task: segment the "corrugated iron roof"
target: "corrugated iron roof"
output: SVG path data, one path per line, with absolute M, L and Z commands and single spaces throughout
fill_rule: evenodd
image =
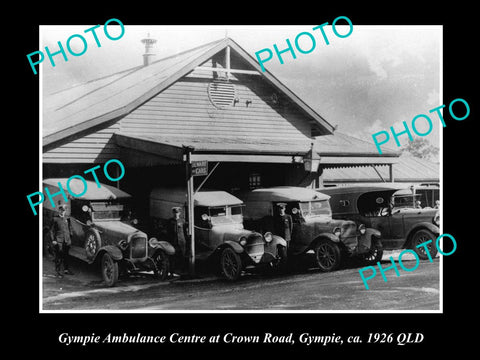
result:
M 230 38 L 226 38 L 217 41 L 211 42 L 169 57 L 155 61 L 147 66 L 140 66 L 58 92 L 44 99 L 43 128 L 43 146 L 47 145 L 105 122 L 122 117 L 185 75 L 223 49 L 229 46 L 251 66 L 260 72 L 260 66 L 249 54 Z M 333 126 L 313 110 L 270 73 L 266 71 L 262 73 L 263 78 L 284 93 L 307 114 L 317 133 L 329 134 L 333 132 Z
M 398 162 L 393 165 L 394 176 L 394 180 L 400 182 L 410 182 L 414 183 L 421 182 L 440 182 L 440 164 L 408 155 L 403 155 L 398 158 Z M 374 169 L 370 166 L 364 166 L 360 167 L 340 168 L 324 168 L 323 177 L 324 182 L 333 182 L 337 183 L 350 182 L 378 182 L 382 181 Z M 382 177 L 388 182 L 389 177 L 389 168 L 386 166 L 375 166 Z
M 379 153 L 373 141 L 367 141 L 339 132 L 335 132 L 334 134 L 317 137 L 314 144 L 316 150 L 321 157 L 336 156 L 353 156 L 384 157 L 400 156 L 400 152 L 387 147 L 382 147 L 382 154 Z
M 43 129 L 44 145 L 48 144 L 51 138 L 57 140 L 53 135 L 83 123 L 88 127 L 97 124 L 91 120 L 107 121 L 126 114 L 169 84 L 168 79 L 202 54 L 218 46 L 223 41 L 216 41 L 154 62 L 148 66 L 142 66 L 93 81 L 59 92 L 50 97 L 46 97 L 44 102 Z
M 236 153 L 273 154 L 303 155 L 310 150 L 310 143 L 307 141 L 302 142 L 296 141 L 287 141 L 283 139 L 279 140 L 271 138 L 254 139 L 247 137 L 232 136 L 228 137 L 210 136 L 197 136 L 193 137 L 185 136 L 170 136 L 166 137 L 141 135 L 127 134 L 120 132 L 116 134 L 117 143 L 124 144 L 120 139 L 131 139 L 139 141 L 144 141 L 171 146 L 179 149 L 185 146 L 190 146 L 194 148 L 196 153 L 202 152 L 215 153 L 222 152 Z

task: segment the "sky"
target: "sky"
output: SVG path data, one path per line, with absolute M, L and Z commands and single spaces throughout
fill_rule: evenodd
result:
M 271 73 L 339 131 L 372 142 L 372 134 L 381 130 L 387 130 L 392 126 L 399 132 L 403 130 L 403 121 L 410 125 L 413 118 L 419 114 L 429 114 L 429 110 L 443 104 L 441 83 L 442 63 L 442 26 L 353 26 L 353 32 L 346 39 L 334 36 L 330 25 L 324 28 L 330 44 L 326 45 L 319 31 L 311 29 L 317 25 L 273 26 L 193 26 L 125 25 L 124 35 L 114 42 L 105 36 L 102 26 L 95 30 L 102 47 L 97 47 L 92 34 L 83 32 L 94 25 L 81 26 L 40 26 L 40 50 L 47 46 L 53 52 L 58 50 L 58 40 L 64 45 L 71 35 L 82 34 L 87 42 L 87 49 L 83 55 L 73 57 L 67 51 L 68 61 L 64 61 L 61 55 L 55 56 L 56 66 L 52 67 L 46 58 L 40 68 L 41 84 L 43 96 L 62 89 L 143 64 L 144 45 L 140 41 L 148 35 L 157 40 L 154 50 L 158 59 L 228 36 L 236 42 L 254 58 L 257 51 L 277 45 L 279 49 L 285 48 L 287 37 L 293 44 L 296 35 L 302 32 L 310 32 L 316 38 L 316 48 L 306 55 L 296 51 L 297 59 L 285 52 L 283 65 L 276 57 L 263 65 Z M 425 137 L 432 145 L 440 146 L 441 125 L 437 117 L 432 115 L 433 131 Z M 78 37 L 70 42 L 73 51 L 80 53 L 84 46 Z M 108 32 L 113 37 L 120 36 L 120 26 L 108 25 Z M 418 121 L 417 126 L 418 132 L 424 132 L 427 128 L 426 122 Z M 348 34 L 348 26 L 336 25 L 339 34 Z M 399 138 L 402 145 L 408 143 L 408 137 L 404 135 Z M 388 146 L 396 148 L 393 138 Z M 304 42 L 303 46 L 307 49 L 311 44 Z

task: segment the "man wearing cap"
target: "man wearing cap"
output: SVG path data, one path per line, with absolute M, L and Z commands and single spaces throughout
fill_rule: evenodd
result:
M 292 236 L 293 224 L 292 217 L 288 214 L 286 214 L 286 203 L 277 203 L 277 207 L 278 211 L 274 219 L 274 234 L 280 236 L 286 240 L 288 246 Z
M 63 204 L 58 206 L 58 215 L 53 217 L 50 229 L 54 254 L 54 258 L 56 274 L 57 277 L 62 278 L 64 273 L 69 275 L 73 275 L 73 272 L 69 269 L 68 258 L 68 254 L 71 243 L 71 234 L 68 217 L 66 215 L 66 205 Z
M 173 216 L 168 220 L 167 227 L 167 236 L 168 240 L 175 249 L 175 264 L 172 264 L 172 269 L 177 269 L 181 272 L 185 271 L 184 270 L 185 264 L 186 246 L 185 231 L 185 224 L 181 217 L 181 207 L 173 207 L 172 212 Z

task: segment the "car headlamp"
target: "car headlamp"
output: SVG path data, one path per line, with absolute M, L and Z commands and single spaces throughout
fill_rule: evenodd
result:
M 138 223 L 138 219 L 134 218 L 132 221 L 133 226 L 134 225 L 137 225 Z
M 441 213 L 437 212 L 434 217 L 433 219 L 433 223 L 437 225 L 438 226 L 440 226 L 440 214 Z
M 128 246 L 128 241 L 123 239 L 118 242 L 118 246 L 121 248 L 119 249 L 126 250 Z
M 338 227 L 337 227 L 333 229 L 333 234 L 338 237 L 340 237 L 341 233 L 341 229 Z
M 366 228 L 364 224 L 359 224 L 358 229 L 358 230 L 362 235 L 365 234 L 366 230 Z
M 241 246 L 245 246 L 247 243 L 247 238 L 245 237 L 241 237 L 239 242 Z
M 153 237 L 151 238 L 150 238 L 148 242 L 151 247 L 154 248 L 159 244 L 159 242 L 157 238 Z
M 264 235 L 265 241 L 267 242 L 271 242 L 273 240 L 273 236 L 271 232 L 266 232 Z

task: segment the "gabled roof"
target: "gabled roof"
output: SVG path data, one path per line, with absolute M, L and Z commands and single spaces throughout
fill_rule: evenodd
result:
M 261 73 L 264 79 L 285 94 L 310 118 L 312 123 L 320 134 L 332 134 L 334 129 L 331 125 L 270 73 L 268 71 L 262 72 L 259 63 L 230 38 L 227 38 L 208 43 L 172 56 L 155 61 L 148 66 L 140 66 L 70 88 L 56 93 L 44 100 L 43 129 L 43 146 L 47 145 L 105 122 L 121 118 L 157 94 L 228 46 L 253 68 Z

